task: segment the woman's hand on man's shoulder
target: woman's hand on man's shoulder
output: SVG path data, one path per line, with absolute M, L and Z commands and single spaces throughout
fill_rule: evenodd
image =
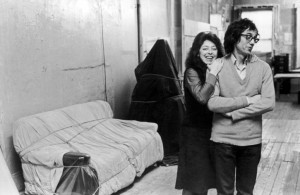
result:
M 217 75 L 221 70 L 223 66 L 224 63 L 222 58 L 217 58 L 219 59 L 214 60 L 212 64 L 211 63 L 210 73 L 216 76 L 217 76 Z

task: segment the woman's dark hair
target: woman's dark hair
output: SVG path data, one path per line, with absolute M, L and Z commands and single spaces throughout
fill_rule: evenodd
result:
M 191 48 L 185 61 L 186 69 L 191 68 L 192 68 L 197 71 L 198 74 L 200 78 L 200 80 L 203 84 L 205 81 L 205 77 L 207 69 L 207 64 L 204 63 L 200 57 L 199 51 L 201 46 L 203 45 L 204 41 L 208 40 L 215 44 L 218 52 L 217 57 L 218 58 L 220 58 L 224 56 L 224 50 L 220 40 L 215 34 L 208 32 L 201 32 L 196 36 L 194 40 Z
M 258 31 L 256 25 L 250 20 L 246 18 L 245 18 L 233 22 L 229 25 L 225 34 L 224 41 L 224 46 L 226 54 L 229 54 L 233 52 L 234 50 L 235 45 L 240 41 L 241 34 L 246 30 L 248 29 L 251 30 L 259 32 Z

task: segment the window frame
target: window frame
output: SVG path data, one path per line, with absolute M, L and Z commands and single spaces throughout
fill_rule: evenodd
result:
M 277 33 L 275 27 L 276 26 L 278 26 L 279 22 L 279 4 L 255 4 L 257 5 L 250 4 L 247 4 L 243 5 L 235 5 L 233 11 L 233 20 L 240 19 L 242 11 L 255 11 L 271 10 L 273 11 L 273 15 L 272 20 L 273 20 L 272 27 L 272 32 L 271 45 L 272 49 L 271 53 L 271 57 L 273 57 L 275 52 L 275 42 Z
M 241 18 L 244 11 L 245 12 L 249 12 L 266 11 L 271 11 L 272 13 L 272 25 L 271 36 L 268 38 L 264 38 L 260 37 L 260 41 L 269 41 L 271 43 L 271 47 L 270 51 L 260 51 L 255 50 L 254 52 L 272 52 L 274 49 L 273 41 L 274 33 L 273 28 L 274 30 L 274 15 L 272 7 L 268 7 L 266 8 L 246 8 L 241 10 Z M 249 19 L 251 19 L 250 17 Z

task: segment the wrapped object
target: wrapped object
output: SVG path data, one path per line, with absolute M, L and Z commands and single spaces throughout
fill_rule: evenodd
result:
M 56 192 L 59 195 L 98 195 L 99 189 L 99 185 L 96 170 L 90 166 L 86 165 L 86 166 L 73 167 L 69 167 L 65 168 L 65 169 L 57 187 Z
M 179 133 L 185 112 L 184 99 L 183 93 L 181 89 L 181 82 L 178 76 L 178 72 L 176 66 L 174 56 L 166 40 L 157 40 L 144 61 L 139 64 L 135 70 L 135 74 L 137 82 L 132 94 L 132 99 L 129 112 L 129 119 L 132 120 L 151 122 L 158 124 L 158 132 L 162 138 L 165 156 L 177 154 L 179 150 Z
M 80 173 L 82 178 L 92 174 L 91 170 L 96 169 L 99 186 L 99 195 L 110 195 L 125 187 L 131 185 L 136 176 L 141 176 L 146 168 L 163 158 L 163 148 L 161 138 L 157 132 L 157 124 L 144 122 L 115 119 L 110 105 L 104 101 L 98 100 L 94 101 L 70 106 L 21 118 L 14 123 L 14 137 L 13 135 L 14 146 L 21 160 L 25 187 L 25 194 L 32 195 L 48 195 L 61 194 L 65 193 L 62 183 L 66 180 L 68 169 L 73 170 L 73 172 L 80 171 L 73 177 L 79 177 Z M 91 180 L 82 180 L 83 185 L 88 185 L 83 182 Z M 81 166 L 81 170 L 74 169 Z M 72 164 L 76 161 L 76 165 Z M 64 179 L 60 179 L 64 175 Z
M 65 154 L 63 158 L 63 162 L 65 166 L 62 176 L 57 186 L 56 193 L 60 195 L 98 195 L 99 189 L 99 184 L 96 170 L 89 165 L 90 156 L 86 154 L 80 153 L 70 152 Z

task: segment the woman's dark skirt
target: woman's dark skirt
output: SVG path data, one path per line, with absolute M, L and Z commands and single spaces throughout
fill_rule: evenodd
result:
M 211 141 L 210 142 L 211 128 L 206 128 L 200 129 L 199 127 L 183 126 L 181 131 L 180 142 L 179 160 L 178 165 L 177 178 L 175 188 L 178 189 L 184 189 L 192 192 L 199 193 L 206 191 L 211 188 L 215 188 L 215 174 L 211 157 L 210 153 Z

